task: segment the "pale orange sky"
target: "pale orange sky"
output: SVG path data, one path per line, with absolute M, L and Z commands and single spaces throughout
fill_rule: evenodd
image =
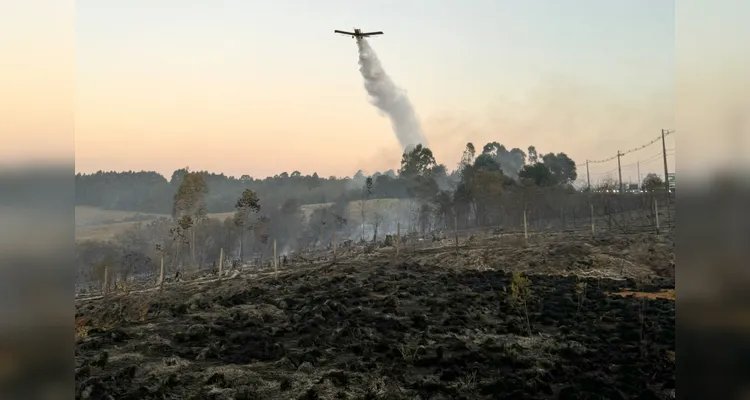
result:
M 74 119 L 73 114 L 74 106 L 75 50 L 74 11 L 73 3 L 50 0 L 35 0 L 27 2 L 0 1 L 0 130 L 3 140 L 0 152 L 3 163 L 12 163 L 31 160 L 61 159 L 68 158 L 73 152 Z
M 397 167 L 401 152 L 389 121 L 368 104 L 356 61 L 356 47 L 352 39 L 332 34 L 333 29 L 348 28 L 353 20 L 361 27 L 384 30 L 387 34 L 371 41 L 392 79 L 408 92 L 438 161 L 454 167 L 467 140 L 479 145 L 496 140 L 510 147 L 535 145 L 542 151 L 565 151 L 582 163 L 586 157 L 601 158 L 648 140 L 672 124 L 672 6 L 656 9 L 645 0 L 636 8 L 589 7 L 576 3 L 576 11 L 603 15 L 607 20 L 586 30 L 574 14 L 563 14 L 553 1 L 520 7 L 512 2 L 479 1 L 470 6 L 460 1 L 391 3 L 396 9 L 385 11 L 381 5 L 325 0 L 312 5 L 291 1 L 264 3 L 226 0 L 218 4 L 202 2 L 114 2 L 78 1 L 77 23 L 76 170 L 87 172 L 103 169 L 153 169 L 166 174 L 182 166 L 240 175 L 264 176 L 293 170 L 324 175 L 351 175 L 359 168 L 371 171 Z M 596 36 L 606 24 L 609 41 Z M 433 20 L 423 18 L 428 3 Z M 631 24 L 639 24 L 641 32 L 630 32 Z M 615 60 L 604 60 L 606 51 Z
M 288 0 L 268 3 L 225 0 L 218 3 L 193 1 L 77 1 L 76 32 L 72 31 L 73 5 L 47 0 L 0 4 L 0 26 L 15 33 L 0 37 L 4 73 L 0 75 L 0 118 L 9 135 L 1 149 L 4 159 L 66 155 L 74 144 L 63 139 L 75 128 L 76 171 L 152 169 L 165 174 L 184 166 L 232 174 L 262 176 L 297 170 L 306 173 L 349 175 L 361 168 L 369 171 L 396 167 L 401 153 L 389 122 L 367 103 L 356 63 L 356 47 L 351 39 L 334 35 L 331 30 L 358 26 L 387 32 L 371 42 L 394 81 L 407 90 L 438 160 L 453 168 L 467 140 L 478 146 L 495 139 L 509 147 L 535 145 L 542 151 L 565 151 L 578 162 L 612 156 L 616 151 L 634 147 L 657 136 L 661 128 L 674 128 L 674 14 L 669 1 L 658 7 L 646 0 L 623 3 L 537 1 L 526 3 L 478 0 L 470 7 L 459 1 L 428 2 L 416 0 L 398 8 L 363 2 L 320 1 L 314 5 Z M 649 159 L 661 150 L 655 145 L 622 163 Z M 592 174 L 602 174 L 617 165 L 592 166 Z M 659 163 L 650 163 L 654 171 L 660 171 Z

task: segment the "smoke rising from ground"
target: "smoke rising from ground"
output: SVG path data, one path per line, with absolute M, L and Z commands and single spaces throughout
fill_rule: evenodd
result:
M 394 131 L 404 151 L 417 144 L 428 145 L 415 112 L 406 94 L 403 90 L 396 86 L 384 70 L 376 54 L 365 39 L 357 38 L 360 70 L 365 82 L 365 87 L 370 98 L 370 102 L 389 117 Z

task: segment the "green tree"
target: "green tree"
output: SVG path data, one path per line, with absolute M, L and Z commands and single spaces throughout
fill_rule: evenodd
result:
M 190 260 L 193 267 L 197 267 L 195 256 L 195 231 L 196 227 L 201 221 L 205 219 L 207 214 L 205 201 L 205 197 L 208 192 L 208 187 L 203 174 L 196 172 L 191 172 L 186 168 L 179 187 L 173 198 L 173 211 L 172 215 L 176 223 L 178 229 L 183 232 L 188 232 L 190 238 L 189 242 Z
M 542 157 L 544 165 L 548 167 L 553 177 L 555 184 L 572 184 L 577 178 L 577 169 L 574 161 L 564 153 L 561 152 L 556 154 L 550 153 L 546 154 Z
M 537 163 L 525 165 L 519 173 L 519 177 L 522 183 L 529 185 L 533 185 L 542 187 L 554 185 L 555 180 L 549 168 L 544 163 Z
M 493 158 L 503 171 L 504 174 L 510 176 L 515 177 L 520 169 L 524 166 L 526 159 L 526 155 L 520 148 L 514 148 L 509 150 L 503 145 L 496 142 L 488 142 L 483 148 L 482 155 L 487 155 Z
M 480 168 L 475 171 L 470 183 L 470 190 L 474 202 L 475 214 L 476 220 L 478 224 L 490 224 L 497 216 L 497 207 L 508 181 L 506 176 L 500 170 Z
M 473 165 L 465 165 L 460 176 L 460 180 L 454 193 L 454 209 L 458 215 L 465 217 L 468 222 L 468 216 L 473 214 L 475 223 L 479 224 L 488 223 L 497 217 L 497 205 L 505 187 L 514 185 L 513 179 L 504 174 L 498 159 L 493 153 L 496 148 L 492 142 L 485 146 L 485 152 L 474 159 Z
M 524 313 L 528 336 L 532 336 L 531 326 L 528 311 L 528 303 L 530 300 L 532 295 L 531 288 L 531 281 L 519 272 L 513 272 L 511 278 L 510 289 L 507 293 L 509 302 L 518 309 Z
M 536 164 L 538 161 L 538 154 L 536 149 L 533 145 L 528 147 L 527 152 L 528 150 L 528 163 L 531 164 Z
M 400 177 L 413 179 L 420 176 L 425 177 L 431 169 L 437 165 L 436 161 L 431 150 L 428 148 L 418 144 L 412 150 L 403 153 L 401 162 L 401 166 L 398 172 Z
M 259 212 L 261 208 L 259 199 L 256 193 L 250 189 L 245 189 L 235 205 L 234 223 L 239 228 L 240 234 L 240 260 L 244 263 L 244 255 L 245 231 L 252 229 L 253 227 L 251 219 L 251 215 Z
M 460 175 L 464 170 L 466 168 L 474 164 L 474 160 L 476 155 L 476 150 L 472 142 L 468 142 L 466 145 L 464 150 L 456 172 Z
M 490 154 L 482 154 L 476 158 L 474 165 L 475 170 L 483 170 L 495 172 L 502 172 L 502 168 L 495 158 Z
M 643 180 L 642 185 L 642 190 L 649 192 L 662 189 L 664 185 L 662 178 L 658 175 L 654 173 L 648 173 Z
M 441 222 L 444 229 L 448 229 L 449 225 L 448 226 L 449 218 L 453 215 L 454 209 L 453 198 L 451 192 L 444 190 L 440 190 L 436 195 L 434 199 L 434 210 L 436 221 Z

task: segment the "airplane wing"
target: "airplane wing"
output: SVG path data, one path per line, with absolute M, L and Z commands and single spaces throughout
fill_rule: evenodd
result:
M 370 32 L 360 34 L 363 36 L 382 35 L 383 33 L 382 31 L 378 31 L 376 32 Z
M 351 32 L 349 32 L 338 30 L 333 31 L 336 33 L 350 35 L 355 35 L 355 33 Z

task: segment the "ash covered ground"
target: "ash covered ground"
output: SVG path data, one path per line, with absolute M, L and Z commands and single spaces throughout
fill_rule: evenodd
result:
M 324 259 L 289 264 L 277 272 L 244 273 L 217 281 L 173 283 L 162 292 L 150 291 L 77 302 L 76 324 L 76 397 L 83 399 L 469 399 L 497 398 L 532 399 L 673 398 L 675 383 L 674 245 L 671 237 L 637 234 L 592 238 L 579 235 L 535 235 L 528 243 L 517 237 L 470 238 L 457 249 L 449 244 L 426 249 L 401 249 L 397 263 L 392 249 L 341 254 L 336 263 Z M 531 282 L 527 314 L 508 296 L 513 271 L 522 271 Z

